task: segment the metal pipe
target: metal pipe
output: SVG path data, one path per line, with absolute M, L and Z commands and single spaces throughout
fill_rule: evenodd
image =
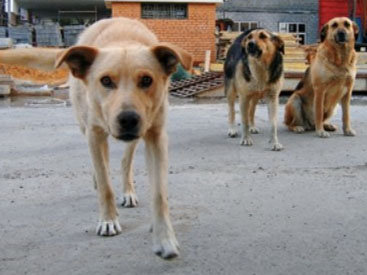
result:
M 11 25 L 11 1 L 13 0 L 7 0 L 8 12 L 8 27 L 12 26 Z

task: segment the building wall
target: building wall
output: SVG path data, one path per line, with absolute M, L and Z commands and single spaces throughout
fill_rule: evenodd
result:
M 251 9 L 256 10 L 266 10 L 279 11 L 277 12 L 283 11 L 287 11 L 294 10 L 292 11 L 309 10 L 317 10 L 319 0 L 253 0 L 249 1 L 241 0 L 232 0 L 223 3 L 221 6 L 217 7 L 219 11 L 223 10 L 230 11 L 239 11 Z
M 188 19 L 182 20 L 177 20 L 169 19 L 165 20 L 159 19 L 141 19 L 141 3 L 112 2 L 112 16 L 114 17 L 121 16 L 138 19 L 148 26 L 158 37 L 159 41 L 173 43 L 189 51 L 194 57 L 194 62 L 203 62 L 205 58 L 205 50 L 211 50 L 211 60 L 215 61 L 215 36 L 216 4 L 188 4 Z
M 319 15 L 318 10 L 319 0 L 283 0 L 261 1 L 254 1 L 233 0 L 223 3 L 217 10 L 217 19 L 231 19 L 234 21 L 254 21 L 259 22 L 259 26 L 274 32 L 279 32 L 279 22 L 287 22 L 302 23 L 306 24 L 306 44 L 316 43 L 318 40 Z
M 322 24 L 323 25 L 331 19 L 335 17 L 348 17 L 348 1 L 344 0 L 320 0 L 319 4 L 320 18 L 319 25 L 321 29 Z M 357 0 L 358 5 L 356 11 L 356 17 L 360 17 L 362 13 L 362 9 L 361 5 L 360 5 Z

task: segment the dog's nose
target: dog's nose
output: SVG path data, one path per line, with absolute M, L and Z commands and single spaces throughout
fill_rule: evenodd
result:
M 140 121 L 140 117 L 136 112 L 132 111 L 123 111 L 118 115 L 117 119 L 122 131 L 133 131 L 137 129 Z
M 251 41 L 248 43 L 248 49 L 251 51 L 255 50 L 256 46 L 255 42 Z
M 346 40 L 346 32 L 344 31 L 339 31 L 338 30 L 337 35 L 338 42 L 345 42 Z

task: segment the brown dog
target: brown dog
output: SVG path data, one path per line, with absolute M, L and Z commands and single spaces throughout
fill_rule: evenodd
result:
M 132 162 L 134 153 L 139 140 L 144 139 L 146 146 L 146 155 L 148 170 L 153 192 L 153 245 L 154 252 L 164 258 L 171 258 L 178 255 L 178 244 L 170 221 L 166 190 L 168 162 L 167 149 L 168 145 L 165 127 L 166 114 L 168 106 L 168 89 L 170 77 L 179 62 L 187 69 L 191 69 L 192 59 L 188 53 L 174 46 L 158 42 L 156 36 L 141 23 L 135 20 L 120 18 L 99 21 L 90 27 L 80 36 L 77 45 L 65 50 L 37 49 L 12 50 L 0 52 L 0 62 L 5 63 L 18 64 L 47 69 L 66 63 L 70 69 L 70 91 L 74 110 L 82 131 L 87 138 L 94 168 L 94 180 L 99 194 L 100 218 L 97 228 L 97 235 L 112 236 L 121 232 L 115 200 L 109 176 L 109 162 L 108 135 L 120 140 L 128 142 L 122 162 L 124 206 L 129 207 L 136 206 L 137 200 L 134 188 Z
M 315 56 L 312 58 L 310 67 L 307 70 L 303 79 L 298 85 L 295 91 L 289 99 L 285 107 L 285 123 L 291 131 L 301 133 L 307 130 L 311 130 L 316 129 L 317 136 L 325 138 L 331 136 L 327 131 L 335 131 L 337 127 L 329 123 L 329 120 L 333 114 L 338 102 L 341 102 L 343 117 L 343 127 L 344 135 L 349 136 L 353 136 L 357 133 L 351 128 L 349 109 L 351 96 L 356 74 L 356 53 L 354 49 L 355 41 L 358 35 L 358 26 L 347 18 L 342 17 L 333 19 L 323 26 L 320 36 L 321 42 L 317 49 Z
M 261 98 L 265 97 L 268 102 L 269 119 L 271 123 L 271 149 L 275 151 L 280 151 L 284 147 L 278 142 L 277 131 L 277 118 L 278 100 L 283 82 L 283 65 L 284 43 L 281 38 L 263 29 L 255 29 L 243 33 L 235 40 L 228 52 L 224 68 L 225 76 L 225 92 L 227 96 L 229 109 L 229 126 L 228 135 L 234 138 L 237 134 L 235 122 L 235 101 L 238 93 L 239 98 L 243 130 L 242 133 L 241 145 L 251 146 L 253 143 L 250 133 L 259 133 L 255 127 L 254 118 L 257 103 Z

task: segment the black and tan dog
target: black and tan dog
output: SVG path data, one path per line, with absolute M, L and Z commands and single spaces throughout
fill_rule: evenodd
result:
M 307 130 L 316 130 L 317 136 L 325 138 L 331 135 L 326 131 L 335 131 L 337 127 L 329 123 L 329 120 L 333 114 L 339 100 L 342 107 L 343 130 L 345 136 L 353 136 L 357 133 L 351 128 L 349 109 L 351 96 L 356 74 L 356 53 L 354 49 L 355 41 L 358 36 L 358 26 L 349 19 L 344 17 L 340 17 L 331 20 L 323 26 L 320 34 L 321 42 L 316 51 L 310 59 L 311 63 L 302 80 L 297 86 L 295 91 L 289 99 L 285 108 L 285 123 L 291 131 L 301 133 Z
M 70 93 L 75 113 L 82 131 L 87 138 L 94 169 L 94 181 L 97 187 L 100 210 L 100 220 L 97 227 L 97 235 L 112 236 L 121 232 L 114 195 L 109 174 L 109 158 L 108 135 L 120 140 L 128 142 L 122 162 L 122 170 L 124 201 L 124 206 L 130 207 L 135 206 L 137 202 L 133 179 L 133 156 L 139 140 L 144 138 L 149 178 L 152 185 L 153 199 L 153 245 L 154 252 L 164 258 L 171 258 L 178 255 L 178 245 L 170 219 L 166 191 L 168 160 L 168 145 L 165 124 L 168 107 L 168 91 L 170 76 L 176 69 L 177 64 L 181 63 L 185 69 L 191 69 L 192 57 L 187 52 L 175 46 L 159 42 L 156 36 L 144 25 L 139 21 L 124 18 L 104 19 L 87 28 L 79 38 L 77 45 L 68 49 L 19 49 L 0 52 L 0 62 L 49 69 L 66 64 L 70 70 Z
M 228 52 L 224 68 L 225 76 L 225 92 L 228 100 L 229 112 L 229 126 L 228 135 L 234 138 L 237 134 L 235 122 L 235 101 L 238 93 L 239 97 L 243 131 L 242 129 L 242 134 L 241 145 L 251 146 L 253 143 L 250 133 L 258 133 L 254 123 L 254 117 L 256 106 L 259 100 L 264 97 L 267 99 L 268 105 L 269 119 L 271 123 L 271 138 L 272 150 L 279 151 L 284 147 L 278 142 L 277 131 L 277 118 L 278 100 L 283 82 L 283 65 L 284 43 L 280 37 L 275 35 L 264 29 L 255 29 L 243 33 L 235 40 Z

